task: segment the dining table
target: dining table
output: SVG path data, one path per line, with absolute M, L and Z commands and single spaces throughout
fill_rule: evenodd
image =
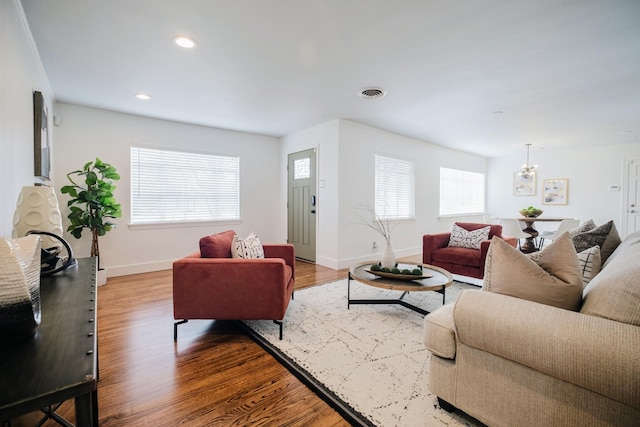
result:
M 540 235 L 533 225 L 537 222 L 560 222 L 569 218 L 561 217 L 526 217 L 523 216 L 516 218 L 519 221 L 524 223 L 526 227 L 522 230 L 530 236 L 526 238 L 526 242 L 521 246 L 521 252 L 528 253 L 535 252 L 539 250 L 535 243 L 535 239 Z

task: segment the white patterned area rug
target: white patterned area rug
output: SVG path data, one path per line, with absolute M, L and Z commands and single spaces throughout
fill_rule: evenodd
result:
M 279 341 L 277 324 L 267 321 L 243 321 L 250 335 L 354 425 L 381 426 L 481 426 L 479 422 L 460 413 L 449 413 L 439 408 L 436 397 L 429 392 L 429 353 L 422 344 L 423 315 L 399 305 L 353 305 L 347 310 L 347 279 L 296 291 L 285 316 L 283 341 Z M 397 299 L 401 292 L 379 289 L 351 280 L 351 299 Z M 442 294 L 434 292 L 413 292 L 404 297 L 405 301 L 431 312 L 442 305 Z M 446 290 L 446 303 L 452 302 L 463 289 L 479 289 L 471 285 L 456 282 Z

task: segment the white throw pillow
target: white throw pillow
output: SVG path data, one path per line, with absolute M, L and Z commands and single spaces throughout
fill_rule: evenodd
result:
M 599 246 L 595 246 L 578 253 L 578 257 L 582 274 L 583 284 L 583 288 L 598 274 L 601 268 L 601 252 Z
M 455 224 L 454 223 L 452 230 L 448 246 L 451 247 L 456 247 L 476 249 L 480 249 L 482 241 L 487 240 L 490 232 L 491 227 L 488 226 L 471 231 L 469 231 Z
M 264 251 L 260 239 L 252 231 L 249 236 L 244 240 L 237 235 L 235 235 L 231 246 L 232 258 L 252 259 L 259 258 L 264 258 Z

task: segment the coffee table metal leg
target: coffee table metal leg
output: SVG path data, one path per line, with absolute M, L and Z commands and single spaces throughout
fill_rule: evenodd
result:
M 349 271 L 348 278 L 348 286 L 347 305 L 348 311 L 350 308 L 350 301 L 351 303 L 350 294 L 350 286 L 352 277 L 350 272 Z
M 350 305 L 355 305 L 359 304 L 368 305 L 397 304 L 419 313 L 425 315 L 429 314 L 430 312 L 405 301 L 403 299 L 408 293 L 407 291 L 403 291 L 402 295 L 397 299 L 350 299 L 350 290 L 351 276 L 349 273 L 348 280 L 348 296 L 347 301 L 348 309 L 350 309 Z M 434 291 L 443 294 L 443 306 L 445 303 L 446 293 L 446 288 Z

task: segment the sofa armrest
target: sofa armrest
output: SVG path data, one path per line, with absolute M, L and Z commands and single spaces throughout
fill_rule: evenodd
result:
M 449 231 L 444 233 L 429 234 L 423 235 L 423 263 L 430 264 L 432 260 L 432 251 L 436 249 L 442 248 L 447 246 L 449 242 L 451 233 Z
M 263 244 L 263 247 L 265 258 L 280 258 L 284 260 L 286 264 L 292 268 L 292 274 L 295 278 L 295 257 L 294 246 L 290 244 Z
M 454 311 L 455 329 L 459 343 L 503 357 L 554 377 L 612 398 L 635 408 L 640 408 L 640 357 L 638 351 L 640 347 L 640 327 L 490 292 L 470 290 L 462 292 L 455 304 Z
M 448 359 L 455 359 L 456 349 L 456 339 L 454 317 L 454 304 L 450 303 L 435 310 L 427 315 L 424 320 L 423 337 L 423 342 L 426 348 L 432 353 L 437 356 Z

